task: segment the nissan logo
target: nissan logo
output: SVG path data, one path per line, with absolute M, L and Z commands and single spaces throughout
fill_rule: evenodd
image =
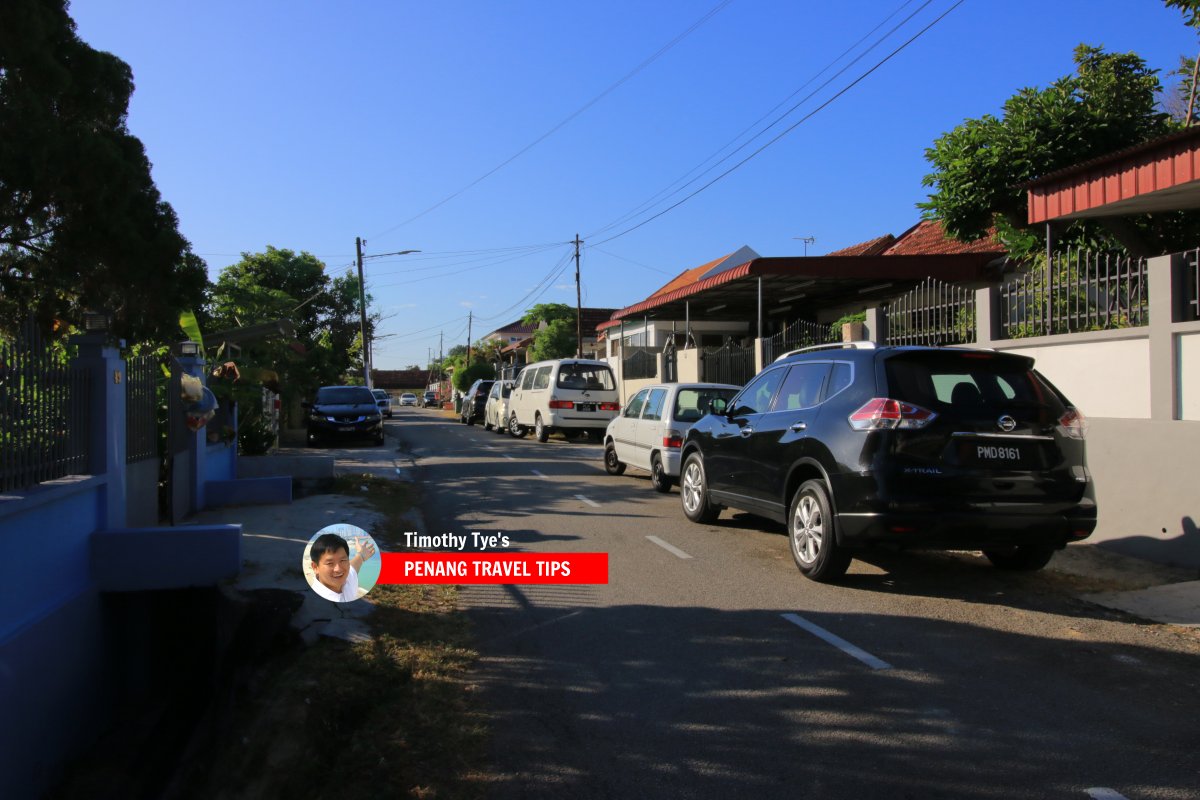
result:
M 997 420 L 997 424 L 1000 430 L 1006 432 L 1011 432 L 1016 428 L 1017 422 L 1012 416 L 1004 415 Z

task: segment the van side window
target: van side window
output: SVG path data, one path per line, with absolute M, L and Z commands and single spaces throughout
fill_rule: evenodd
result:
M 666 393 L 666 389 L 655 389 L 651 391 L 643 413 L 643 419 L 650 420 L 661 420 Z
M 523 390 L 528 390 L 532 388 L 534 377 L 534 370 L 527 370 L 522 374 L 521 379 L 520 388 Z
M 649 390 L 643 389 L 634 396 L 628 403 L 622 415 L 628 418 L 637 418 L 640 416 L 648 391 Z
M 533 386 L 534 391 L 548 388 L 552 366 L 546 366 L 538 369 L 535 374 Z

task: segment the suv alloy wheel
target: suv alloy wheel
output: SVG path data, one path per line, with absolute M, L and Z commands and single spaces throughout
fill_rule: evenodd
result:
M 789 511 L 788 532 L 790 548 L 796 565 L 804 575 L 815 581 L 832 581 L 842 576 L 848 568 L 852 557 L 836 543 L 835 520 L 824 484 L 816 479 L 804 482 L 794 496 Z

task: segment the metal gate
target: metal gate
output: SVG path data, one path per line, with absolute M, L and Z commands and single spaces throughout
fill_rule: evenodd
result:
M 665 383 L 674 383 L 678 382 L 676 346 L 672 338 L 664 345 L 663 354 L 663 372 L 662 381 Z
M 770 364 L 778 357 L 789 351 L 806 347 L 834 342 L 840 340 L 840 334 L 834 335 L 831 325 L 802 320 L 797 320 L 784 327 L 783 331 L 763 340 L 763 352 L 764 364 Z
M 701 355 L 703 362 L 703 380 L 708 382 L 744 385 L 756 374 L 754 347 L 740 347 L 730 338 L 720 347 L 703 349 Z

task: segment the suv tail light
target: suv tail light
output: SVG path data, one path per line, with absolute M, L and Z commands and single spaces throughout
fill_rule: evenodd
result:
M 938 416 L 936 413 L 922 407 L 889 398 L 873 398 L 848 417 L 849 424 L 856 430 L 909 429 L 921 429 Z
M 1085 416 L 1075 408 L 1069 407 L 1063 415 L 1058 419 L 1058 424 L 1062 430 L 1062 433 L 1068 437 L 1081 440 L 1085 438 L 1087 427 L 1087 422 Z
M 598 404 L 601 411 L 620 411 L 620 406 L 618 403 L 606 402 Z
M 679 432 L 671 429 L 663 438 L 662 443 L 664 448 L 677 449 L 682 446 L 683 438 L 682 434 Z
M 563 400 L 551 399 L 549 402 L 549 408 L 554 409 L 565 409 L 569 410 L 574 408 L 574 402 L 567 400 Z

